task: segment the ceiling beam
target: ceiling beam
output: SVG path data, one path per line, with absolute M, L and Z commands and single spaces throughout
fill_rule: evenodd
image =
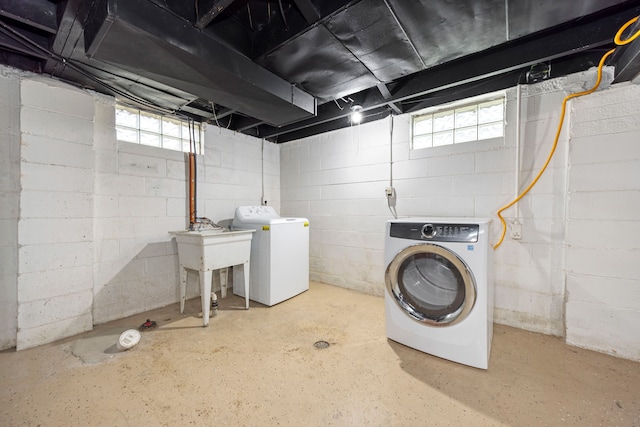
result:
M 260 121 L 250 117 L 238 116 L 234 117 L 235 121 L 233 126 L 236 131 L 240 132 L 244 132 L 248 130 L 253 128 L 257 128 L 262 125 L 266 125 L 264 121 Z
M 381 107 L 364 112 L 362 119 L 358 125 L 351 124 L 350 113 L 338 120 L 329 121 L 318 124 L 308 128 L 302 128 L 295 131 L 268 138 L 262 135 L 256 135 L 277 143 L 282 143 L 294 140 L 351 126 L 354 127 L 370 122 L 382 119 L 386 117 L 390 114 L 391 110 L 386 107 Z
M 392 96 L 385 83 L 378 83 L 377 87 L 384 99 L 388 100 L 392 98 Z M 387 105 L 397 114 L 402 114 L 402 110 L 396 103 L 390 102 Z
M 14 68 L 22 70 L 29 71 L 40 74 L 42 73 L 42 60 L 31 57 L 26 56 L 20 53 L 15 53 L 9 50 L 0 50 L 0 63 L 10 66 Z
M 49 56 L 44 52 L 48 42 L 48 38 L 43 36 L 27 32 L 28 31 L 13 28 L 1 21 L 0 22 L 0 47 L 13 52 L 23 54 L 43 60 L 47 60 Z
M 255 118 L 246 116 L 238 117 L 235 122 L 234 130 L 241 132 L 245 130 L 263 125 L 265 122 Z
M 235 0 L 196 0 L 197 11 L 196 22 L 195 26 L 202 31 L 206 27 Z
M 180 108 L 180 112 L 181 111 L 185 113 L 188 113 L 197 117 L 204 118 L 213 118 L 213 114 L 207 111 L 189 105 L 185 105 Z
M 237 113 L 237 110 L 235 110 L 223 107 L 224 108 L 221 108 L 220 112 L 215 113 L 215 118 L 220 119 L 236 113 Z M 215 107 L 214 110 L 215 112 Z
M 50 1 L 42 0 L 0 0 L 0 16 L 6 17 L 51 34 L 56 34 L 58 28 L 56 16 L 56 5 Z

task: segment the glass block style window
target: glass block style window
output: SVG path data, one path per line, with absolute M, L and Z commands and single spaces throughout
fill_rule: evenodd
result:
M 202 154 L 201 140 L 201 128 L 199 123 L 193 121 L 191 131 L 187 120 L 182 120 L 174 117 L 164 116 L 121 105 L 116 105 L 116 128 L 118 140 L 186 152 L 190 152 L 190 135 L 195 142 L 195 153 Z
M 504 98 L 494 100 L 477 103 L 444 110 L 438 110 L 414 115 L 411 120 L 412 128 L 412 149 L 418 149 L 495 138 L 504 136 Z

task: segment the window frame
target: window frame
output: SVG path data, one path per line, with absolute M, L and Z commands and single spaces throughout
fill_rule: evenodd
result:
M 495 93 L 487 94 L 433 107 L 427 108 L 411 114 L 409 122 L 410 128 L 410 150 L 419 150 L 432 149 L 444 146 L 458 145 L 462 144 L 499 139 L 504 140 L 506 129 L 506 118 L 507 98 L 505 90 Z M 479 116 L 479 106 L 490 104 L 500 103 L 502 107 L 502 119 L 480 123 Z M 456 119 L 459 111 L 469 110 L 475 108 L 475 118 L 473 124 L 464 126 L 457 126 Z M 485 127 L 497 124 L 501 124 L 501 135 L 480 138 L 480 131 L 482 127 Z M 416 133 L 416 122 L 430 120 L 431 132 Z M 437 130 L 434 126 L 435 119 L 439 117 L 446 117 L 451 116 L 452 123 L 442 125 L 447 126 Z M 465 130 L 474 130 L 475 137 L 456 142 L 456 135 L 461 133 Z M 451 133 L 451 142 L 443 143 L 436 143 L 434 136 L 443 135 L 447 133 Z M 427 145 L 416 147 L 415 140 L 423 137 L 429 137 L 430 141 Z
M 175 151 L 186 152 L 190 152 L 190 140 L 189 125 L 188 120 L 177 116 L 161 114 L 126 105 L 127 104 L 116 103 L 115 108 L 115 120 L 116 138 L 118 142 L 123 142 L 148 146 Z M 203 128 L 202 123 L 194 121 L 192 123 L 195 128 L 195 150 L 196 154 L 203 154 Z M 118 116 L 118 111 L 126 111 L 136 116 L 135 125 L 119 123 Z M 121 132 L 128 132 L 135 133 L 135 141 L 130 138 L 121 138 Z M 144 143 L 144 137 L 149 141 L 155 141 L 158 143 Z M 170 146 L 169 142 L 180 145 L 180 149 L 175 146 Z M 157 126 L 154 130 L 150 127 L 157 122 Z M 165 126 L 172 126 L 173 130 L 165 129 Z M 146 125 L 144 118 L 148 119 Z M 185 132 L 189 134 L 185 137 Z

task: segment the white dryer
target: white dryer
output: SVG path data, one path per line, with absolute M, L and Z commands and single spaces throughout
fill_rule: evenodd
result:
M 295 296 L 309 289 L 309 221 L 305 218 L 281 218 L 271 206 L 241 206 L 236 209 L 232 226 L 234 230 L 247 229 L 255 230 L 251 243 L 249 299 L 268 306 L 272 306 Z M 234 269 L 234 283 L 243 283 L 242 271 Z M 233 290 L 234 294 L 244 297 L 244 287 L 234 285 Z
M 493 297 L 492 250 L 489 242 L 491 221 L 487 219 L 453 218 L 411 218 L 388 221 L 386 225 L 385 250 L 385 312 L 387 337 L 394 341 L 421 351 L 449 360 L 478 368 L 487 369 L 489 360 L 493 330 Z

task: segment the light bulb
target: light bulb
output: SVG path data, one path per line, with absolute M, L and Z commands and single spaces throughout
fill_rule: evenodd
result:
M 359 124 L 363 118 L 362 113 L 362 107 L 358 105 L 354 105 L 356 106 L 351 107 L 352 111 L 351 116 L 351 122 L 354 123 Z

